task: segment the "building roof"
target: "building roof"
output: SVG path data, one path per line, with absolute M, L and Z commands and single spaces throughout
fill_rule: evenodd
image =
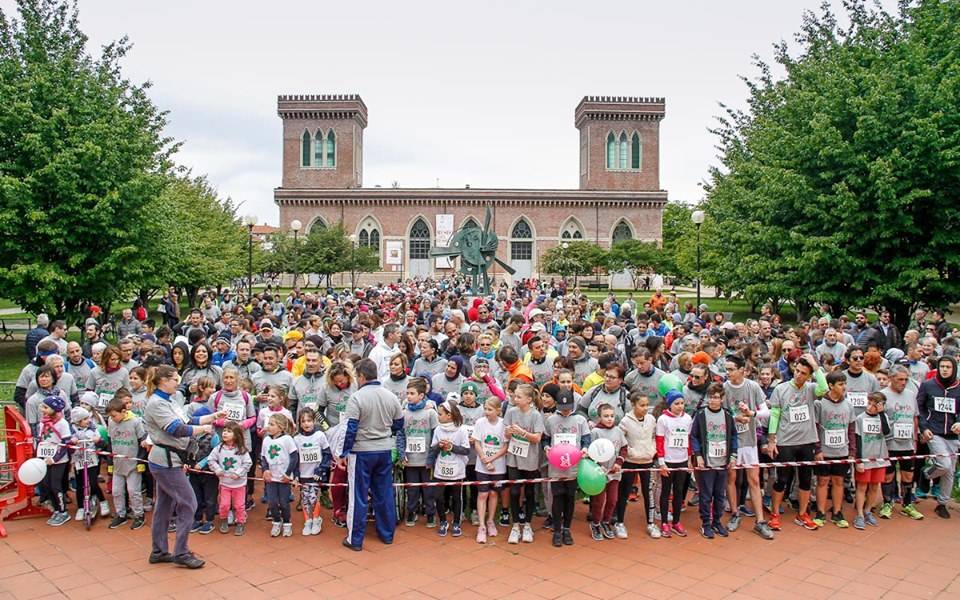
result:
M 264 224 L 260 225 L 254 225 L 251 230 L 251 233 L 255 235 L 259 235 L 263 236 L 272 234 L 278 232 L 280 228 Z

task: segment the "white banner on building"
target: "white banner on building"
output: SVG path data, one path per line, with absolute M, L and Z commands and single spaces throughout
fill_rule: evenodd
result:
M 454 222 L 452 214 L 438 214 L 436 217 L 436 247 L 447 247 L 454 232 Z M 435 268 L 451 268 L 452 265 L 448 257 L 435 257 Z
M 391 265 L 403 265 L 403 240 L 386 240 L 386 264 Z

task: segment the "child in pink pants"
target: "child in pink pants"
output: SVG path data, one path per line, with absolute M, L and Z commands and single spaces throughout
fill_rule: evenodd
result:
M 248 471 L 253 463 L 244 441 L 243 430 L 237 422 L 227 421 L 221 435 L 221 444 L 212 451 L 208 457 L 208 465 L 219 478 L 219 514 L 220 522 L 219 531 L 224 534 L 229 532 L 228 514 L 232 508 L 236 524 L 235 535 L 244 535 L 247 516 L 245 508 L 245 496 Z

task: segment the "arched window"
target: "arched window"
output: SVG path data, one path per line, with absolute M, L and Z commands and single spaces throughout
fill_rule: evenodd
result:
M 631 148 L 631 169 L 640 170 L 642 163 L 642 148 L 641 139 L 638 133 L 634 132 L 632 137 Z
M 606 153 L 606 164 L 608 170 L 615 169 L 617 168 L 616 148 L 616 140 L 614 135 L 611 131 L 607 136 Z
M 369 242 L 369 247 L 375 250 L 379 255 L 380 241 L 380 234 L 377 229 L 373 229 L 370 233 Z
M 461 229 L 474 228 L 479 228 L 480 227 L 477 221 L 472 217 L 468 217 L 464 222 Z
M 524 219 L 520 219 L 514 226 L 511 233 L 511 260 L 532 260 L 532 241 L 533 237 L 532 230 L 528 222 Z
M 621 220 L 614 229 L 612 236 L 612 244 L 616 244 L 618 242 L 632 239 L 632 233 L 630 227 L 625 221 Z
M 323 156 L 324 143 L 322 130 L 317 130 L 314 140 L 314 156 L 313 165 L 316 167 L 322 167 L 324 163 Z
M 575 220 L 571 219 L 565 224 L 561 233 L 561 239 L 568 240 L 579 240 L 583 239 L 583 233 L 578 223 Z
M 619 169 L 627 169 L 629 152 L 628 140 L 625 132 L 622 132 L 620 136 L 619 155 Z
M 358 247 L 367 247 L 374 251 L 379 261 L 380 251 L 380 234 L 377 221 L 371 217 L 367 217 L 361 221 L 357 236 Z
M 429 228 L 422 218 L 418 218 L 410 230 L 409 259 L 428 259 L 431 242 L 431 238 Z
M 369 233 L 365 230 L 361 230 L 358 237 L 358 245 L 361 247 L 365 247 L 369 245 Z
M 327 134 L 326 139 L 326 167 L 331 168 L 336 166 L 336 136 L 334 130 L 330 129 Z
M 320 232 L 326 229 L 326 225 L 325 221 L 321 218 L 317 218 L 311 225 L 308 234 L 311 233 Z
M 309 131 L 304 131 L 301 141 L 301 167 L 309 167 L 311 164 L 311 137 Z

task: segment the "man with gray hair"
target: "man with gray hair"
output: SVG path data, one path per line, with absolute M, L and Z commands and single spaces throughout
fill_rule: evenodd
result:
M 46 313 L 41 313 L 36 316 L 36 326 L 28 331 L 25 340 L 25 347 L 28 361 L 33 361 L 36 355 L 36 347 L 38 343 L 49 335 L 48 327 L 49 325 L 49 317 Z
M 822 343 L 816 347 L 816 354 L 819 359 L 826 355 L 831 355 L 834 360 L 834 364 L 840 364 L 843 360 L 846 353 L 846 346 L 838 341 L 839 336 L 837 330 L 832 327 L 828 327 L 824 332 Z

